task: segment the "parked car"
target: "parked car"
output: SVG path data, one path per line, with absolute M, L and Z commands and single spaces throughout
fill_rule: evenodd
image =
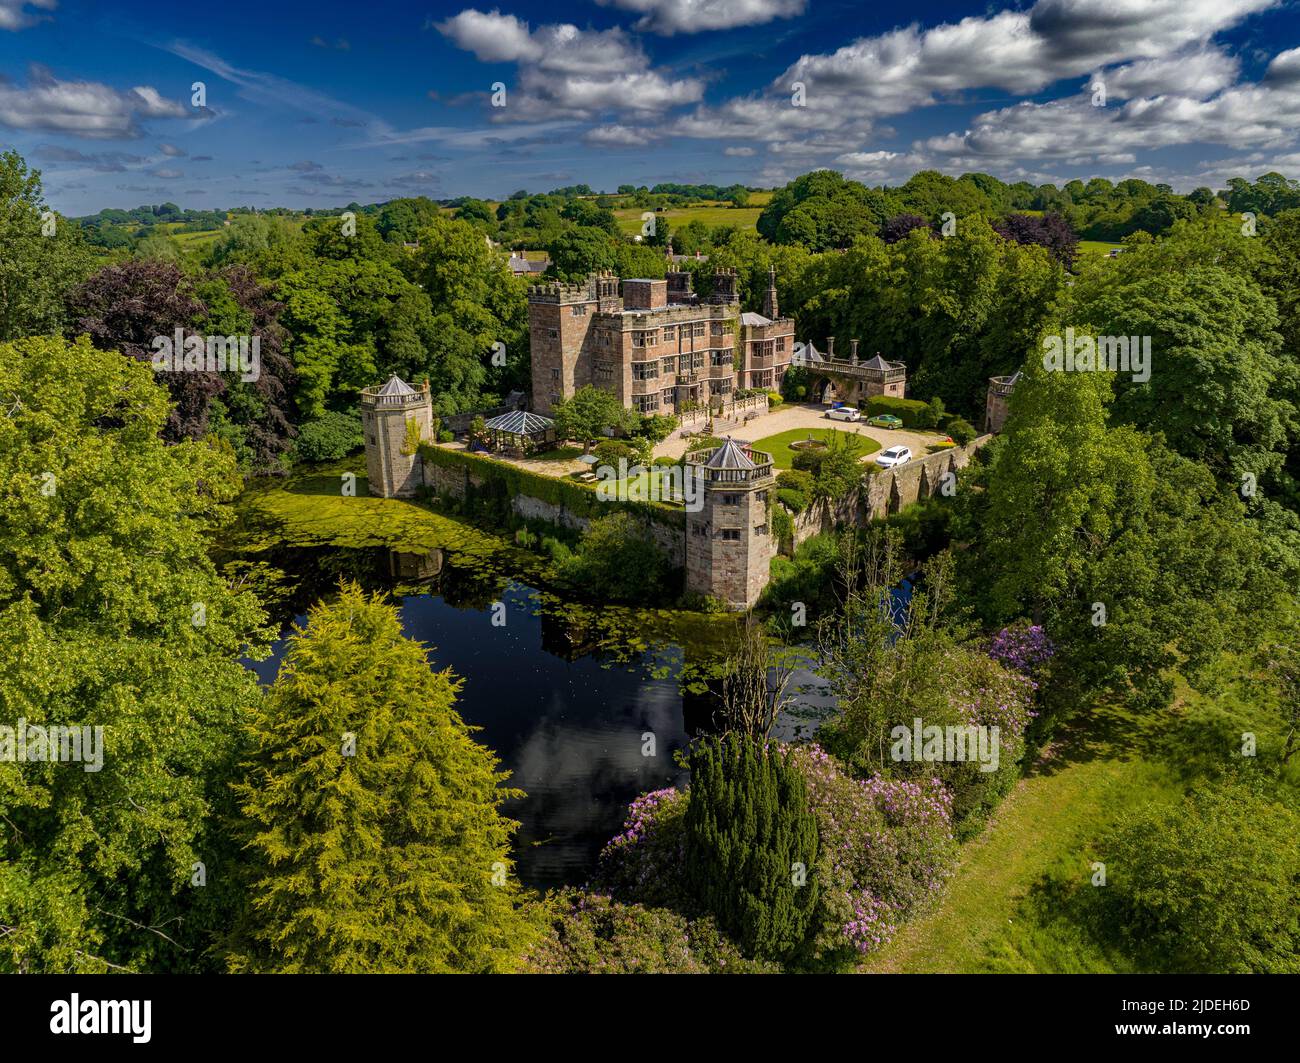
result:
M 859 421 L 861 417 L 860 411 L 853 407 L 847 406 L 843 406 L 834 408 L 828 411 L 826 415 L 830 419 L 853 422 Z
M 910 461 L 913 455 L 911 449 L 905 446 L 893 446 L 880 453 L 875 460 L 876 464 L 888 468 L 898 466 Z
M 868 425 L 894 430 L 901 429 L 903 426 L 901 419 L 894 415 L 882 414 L 869 418 Z

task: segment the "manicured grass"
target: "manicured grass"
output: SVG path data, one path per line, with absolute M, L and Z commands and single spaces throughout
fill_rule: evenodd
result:
M 828 440 L 832 434 L 851 436 L 857 436 L 863 445 L 860 457 L 864 458 L 881 449 L 881 443 L 864 433 L 858 433 L 831 428 L 797 428 L 762 438 L 753 443 L 754 450 L 771 453 L 776 469 L 791 469 L 795 451 L 790 449 L 789 443 L 801 441 L 810 437 L 823 441 Z

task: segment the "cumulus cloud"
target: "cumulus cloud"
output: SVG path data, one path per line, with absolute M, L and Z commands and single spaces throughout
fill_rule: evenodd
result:
M 184 157 L 188 154 L 184 149 L 169 143 L 164 143 L 159 145 L 159 149 L 162 154 L 169 157 Z
M 139 86 L 125 91 L 97 82 L 59 80 L 45 67 L 34 65 L 30 68 L 26 88 L 7 81 L 0 81 L 0 126 L 23 130 L 49 130 L 90 138 L 123 138 L 141 136 L 140 118 L 189 118 L 189 113 L 181 104 L 164 99 L 157 90 L 149 86 Z
M 595 146 L 631 147 L 644 145 L 655 136 L 651 131 L 618 124 L 595 127 L 587 132 L 583 139 L 587 144 Z
M 503 121 L 565 117 L 586 118 L 612 112 L 660 113 L 676 106 L 701 101 L 705 84 L 698 78 L 674 78 L 650 67 L 650 60 L 639 44 L 621 29 L 583 30 L 571 24 L 549 24 L 532 29 L 527 22 L 495 10 L 488 12 L 468 9 L 435 25 L 438 30 L 458 47 L 472 53 L 482 62 L 510 62 L 519 66 L 518 83 L 494 118 Z
M 65 163 L 89 167 L 98 172 L 107 173 L 125 172 L 129 165 L 140 165 L 146 161 L 142 156 L 119 152 L 84 153 L 79 150 L 55 145 L 43 144 L 36 147 L 34 154 L 39 161 Z
M 664 35 L 685 34 L 763 24 L 779 18 L 789 18 L 802 14 L 807 7 L 807 0 L 596 0 L 599 4 L 639 13 L 643 16 L 635 25 L 637 29 Z
M 0 0 L 0 30 L 16 31 L 33 25 L 49 17 L 36 13 L 40 11 L 51 11 L 57 9 L 57 0 Z M 29 12 L 28 8 L 36 9 Z

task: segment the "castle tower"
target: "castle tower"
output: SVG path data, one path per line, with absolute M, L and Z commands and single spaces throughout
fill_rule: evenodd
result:
M 686 568 L 686 590 L 716 597 L 734 609 L 748 609 L 755 604 L 768 580 L 770 563 L 777 545 L 769 523 L 769 495 L 775 484 L 771 455 L 750 450 L 746 446 L 728 438 L 720 448 L 687 454 L 688 471 L 702 495 L 702 506 L 695 512 L 687 511 Z
M 382 497 L 413 497 L 423 481 L 422 462 L 414 443 L 431 440 L 432 406 L 429 384 L 425 381 L 418 392 L 394 374 L 384 385 L 363 389 L 361 396 L 361 411 L 370 494 Z
M 1022 375 L 1020 370 L 1010 376 L 997 376 L 990 378 L 986 399 L 986 409 L 984 421 L 984 432 L 1000 432 L 1008 416 L 1010 399 L 1013 392 Z
M 618 280 L 607 274 L 592 274 L 585 284 L 552 283 L 531 286 L 528 294 L 533 410 L 548 415 L 557 401 L 573 395 L 577 388 L 591 382 L 590 359 L 585 348 L 594 313 L 622 308 L 617 294 Z
M 713 292 L 709 299 L 711 304 L 733 304 L 739 302 L 737 274 L 735 268 L 723 268 L 715 271 Z
M 780 317 L 776 285 L 776 275 L 775 266 L 771 265 L 769 269 L 769 284 L 764 299 L 762 314 L 774 322 Z

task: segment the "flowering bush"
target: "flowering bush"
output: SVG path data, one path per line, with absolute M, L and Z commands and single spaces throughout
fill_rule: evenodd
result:
M 950 794 L 938 779 L 894 780 L 877 777 L 858 781 L 843 773 L 828 753 L 815 744 L 796 747 L 791 755 L 807 781 L 810 805 L 817 821 L 820 844 L 819 873 L 822 877 L 821 928 L 814 945 L 817 959 L 827 964 L 873 951 L 890 940 L 897 927 L 943 888 L 951 872 L 955 855 Z
M 680 905 L 685 899 L 682 879 L 685 863 L 685 839 L 684 818 L 688 802 L 687 793 L 670 787 L 641 795 L 631 803 L 622 830 L 603 848 L 593 885 L 622 899 L 633 899 L 649 905 Z
M 1021 623 L 1003 629 L 993 636 L 988 649 L 989 656 L 1003 665 L 1031 677 L 1037 676 L 1056 653 L 1055 647 L 1042 626 Z
M 531 951 L 525 962 L 525 969 L 533 973 L 760 973 L 778 970 L 774 965 L 748 960 L 717 929 L 711 918 L 690 919 L 668 909 L 621 903 L 607 895 L 566 889 L 554 896 L 555 917 L 549 933 Z

